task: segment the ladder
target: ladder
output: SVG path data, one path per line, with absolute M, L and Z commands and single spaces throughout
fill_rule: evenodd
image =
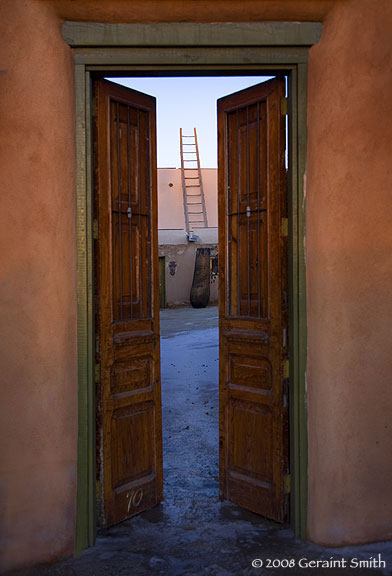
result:
M 208 224 L 201 171 L 197 138 L 196 127 L 193 135 L 184 135 L 180 127 L 181 172 L 182 178 L 183 198 L 186 229 L 189 242 L 197 239 L 194 235 L 194 230 L 198 228 L 207 228 Z

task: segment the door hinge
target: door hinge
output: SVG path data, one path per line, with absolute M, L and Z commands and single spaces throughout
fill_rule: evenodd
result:
M 94 239 L 98 239 L 99 235 L 98 226 L 98 220 L 94 219 L 93 224 L 93 237 Z
M 289 360 L 287 359 L 283 361 L 283 379 L 288 379 L 289 377 L 290 371 Z
M 94 375 L 94 379 L 96 384 L 99 383 L 100 379 L 100 365 L 101 364 L 97 363 L 95 365 Z
M 291 490 L 291 476 L 290 474 L 286 474 L 283 478 L 283 490 L 284 494 L 290 494 Z
M 286 97 L 282 97 L 281 100 L 281 115 L 285 116 L 288 115 L 288 98 Z
M 281 221 L 281 236 L 284 237 L 288 237 L 288 218 L 282 218 Z

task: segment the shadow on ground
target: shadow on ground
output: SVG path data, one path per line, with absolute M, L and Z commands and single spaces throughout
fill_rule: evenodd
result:
M 134 576 L 151 574 L 171 576 L 207 574 L 216 576 L 282 574 L 309 576 L 346 574 L 361 575 L 391 574 L 392 562 L 392 549 L 390 543 L 332 549 L 321 548 L 295 539 L 289 525 L 282 526 L 246 511 L 228 502 L 220 503 L 218 495 L 218 311 L 214 306 L 201 310 L 188 308 L 161 311 L 161 328 L 164 476 L 164 502 L 155 508 L 105 531 L 99 533 L 95 547 L 86 550 L 81 555 L 55 565 L 14 572 L 15 576 Z M 308 560 L 332 559 L 348 563 L 346 568 L 305 567 Z M 379 560 L 379 553 L 386 564 L 386 569 L 371 568 L 372 558 Z M 370 563 L 363 568 L 349 567 L 354 558 Z M 252 562 L 257 559 L 263 561 L 263 567 L 253 567 Z M 268 558 L 274 567 L 268 568 Z

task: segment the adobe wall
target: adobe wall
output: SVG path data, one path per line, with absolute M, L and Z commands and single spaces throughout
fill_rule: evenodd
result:
M 391 333 L 392 304 L 391 291 L 392 269 L 391 195 L 392 185 L 392 3 L 387 1 L 362 1 L 337 4 L 325 22 L 322 41 L 312 49 L 309 66 L 307 209 L 308 385 L 309 433 L 309 536 L 318 543 L 339 544 L 392 538 L 392 409 L 391 376 L 392 372 Z
M 202 228 L 193 230 L 199 238 L 198 242 L 188 242 L 185 230 L 185 222 L 181 173 L 181 169 L 171 168 L 158 168 L 158 230 L 159 257 L 165 257 L 165 281 L 167 307 L 172 307 L 184 305 L 190 305 L 190 292 L 193 279 L 196 251 L 197 247 L 209 247 L 212 255 L 216 256 L 218 239 L 217 220 L 217 169 L 201 169 L 208 225 L 208 229 Z M 218 279 L 212 276 L 210 284 L 210 304 L 218 304 Z M 175 263 L 174 274 L 170 272 L 170 262 Z
M 216 238 L 214 243 L 187 242 L 185 233 L 181 243 L 177 244 L 170 244 L 166 243 L 159 246 L 159 256 L 165 258 L 165 287 L 167 307 L 190 306 L 190 296 L 194 273 L 197 248 L 210 248 L 210 252 L 211 256 L 215 256 L 218 252 L 217 247 L 217 230 L 215 229 Z M 218 305 L 218 279 L 214 276 L 210 276 L 210 291 L 209 304 Z
M 158 228 L 162 229 L 185 230 L 185 223 L 181 174 L 181 169 L 171 168 L 158 168 Z M 211 168 L 201 169 L 208 224 L 209 227 L 218 227 L 217 204 L 217 169 Z
M 70 554 L 74 551 L 76 496 L 77 414 L 75 247 L 75 169 L 73 83 L 71 54 L 62 41 L 59 23 L 46 7 L 34 2 L 6 1 L 0 3 L 0 106 L 1 114 L 0 159 L 1 204 L 0 217 L 1 258 L 0 311 L 1 348 L 0 457 L 0 569 L 41 561 Z
M 309 537 L 318 543 L 337 544 L 385 539 L 392 534 L 391 412 L 390 376 L 391 372 L 390 334 L 392 265 L 390 248 L 392 99 L 391 49 L 392 5 L 389 0 L 324 1 L 282 0 L 271 2 L 220 0 L 209 2 L 154 0 L 117 1 L 3 0 L 0 4 L 0 105 L 2 110 L 0 169 L 2 187 L 0 219 L 0 236 L 3 242 L 1 265 L 2 392 L 1 413 L 1 532 L 3 568 L 56 559 L 74 550 L 76 478 L 77 404 L 76 349 L 74 104 L 71 52 L 61 40 L 60 18 L 103 21 L 152 21 L 151 13 L 162 21 L 326 20 L 322 41 L 311 50 L 309 72 L 307 207 L 307 241 L 309 466 Z

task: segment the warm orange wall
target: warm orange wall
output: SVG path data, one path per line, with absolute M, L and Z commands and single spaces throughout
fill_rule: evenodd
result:
M 309 535 L 318 543 L 336 544 L 392 538 L 392 402 L 391 384 L 392 364 L 391 341 L 392 296 L 392 3 L 388 0 L 360 0 L 336 7 L 325 22 L 322 40 L 311 52 L 309 75 L 307 207 L 308 380 L 309 400 Z
M 243 22 L 253 21 L 288 20 L 298 21 L 302 20 L 319 21 L 325 17 L 331 7 L 336 3 L 342 3 L 346 0 L 244 0 L 240 2 L 236 0 L 137 0 L 41 0 L 54 7 L 61 18 L 71 20 L 109 22 Z
M 8 0 L 0 2 L 0 124 L 0 233 L 1 243 L 0 324 L 1 336 L 0 469 L 1 481 L 0 500 L 0 569 L 72 553 L 74 548 L 76 479 L 76 441 L 77 409 L 75 262 L 75 182 L 73 89 L 72 66 L 69 51 L 62 43 L 58 21 L 39 5 L 32 2 Z
M 307 377 L 309 392 L 309 536 L 317 542 L 330 544 L 380 539 L 392 533 L 391 423 L 390 355 L 391 281 L 390 215 L 392 116 L 391 55 L 392 3 L 388 0 L 323 1 L 291 0 L 215 0 L 206 7 L 204 0 L 155 1 L 154 20 L 203 21 L 319 19 L 328 14 L 323 39 L 311 52 L 309 72 L 309 145 L 307 198 L 307 253 L 309 354 Z M 0 83 L 1 128 L 0 181 L 2 185 L 0 235 L 3 241 L 1 272 L 2 385 L 1 428 L 2 519 L 3 567 L 51 559 L 73 551 L 75 525 L 77 384 L 75 337 L 76 325 L 74 217 L 75 213 L 74 102 L 70 51 L 60 39 L 60 18 L 116 21 L 149 21 L 150 1 L 1 0 L 0 7 Z

